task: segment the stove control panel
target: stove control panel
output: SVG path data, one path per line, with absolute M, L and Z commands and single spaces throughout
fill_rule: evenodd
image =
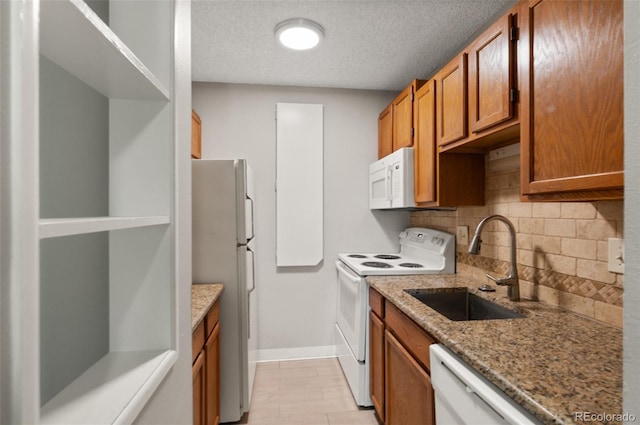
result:
M 400 243 L 403 246 L 409 246 L 420 249 L 424 249 L 437 252 L 442 250 L 454 237 L 454 236 L 448 233 L 434 229 L 422 228 L 409 228 L 399 233 Z

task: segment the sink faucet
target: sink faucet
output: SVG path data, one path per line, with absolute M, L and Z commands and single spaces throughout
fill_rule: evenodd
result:
M 509 228 L 511 249 L 510 252 L 510 262 L 511 262 L 508 276 L 504 278 L 498 278 L 489 274 L 485 275 L 489 278 L 501 286 L 508 286 L 508 295 L 510 300 L 515 301 L 519 301 L 520 297 L 519 290 L 519 282 L 517 273 L 516 258 L 516 234 L 514 226 L 506 217 L 499 215 L 490 215 L 481 220 L 477 227 L 474 235 L 469 246 L 468 253 L 475 255 L 479 253 L 481 241 L 480 236 L 483 228 L 487 222 L 494 220 L 502 221 Z

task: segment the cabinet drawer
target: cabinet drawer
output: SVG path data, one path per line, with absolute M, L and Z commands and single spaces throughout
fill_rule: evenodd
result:
M 436 343 L 436 341 L 408 317 L 389 302 L 389 301 L 385 301 L 385 314 L 386 312 L 385 322 L 387 329 L 390 330 L 423 367 L 430 371 L 429 350 L 430 345 Z
M 370 288 L 369 291 L 369 304 L 372 311 L 380 318 L 384 318 L 384 299 L 381 294 L 374 289 Z
M 220 316 L 219 308 L 219 304 L 220 303 L 216 302 L 207 314 L 204 321 L 205 325 L 205 330 L 206 340 L 210 336 L 215 327 L 219 320 L 219 314 Z
M 205 339 L 205 331 L 204 320 L 198 326 L 192 335 L 192 365 L 196 358 L 202 349 L 204 345 Z

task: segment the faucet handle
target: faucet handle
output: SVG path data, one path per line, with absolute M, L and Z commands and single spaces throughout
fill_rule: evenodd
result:
M 509 277 L 499 278 L 486 273 L 486 277 L 494 281 L 497 285 L 504 286 L 506 285 L 509 286 L 513 285 L 515 283 L 515 279 L 511 277 Z

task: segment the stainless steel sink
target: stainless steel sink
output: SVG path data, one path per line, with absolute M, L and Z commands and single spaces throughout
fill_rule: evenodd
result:
M 456 288 L 454 289 L 439 290 L 427 289 L 406 289 L 405 292 L 414 297 L 424 304 L 435 310 L 451 320 L 458 321 L 483 320 L 525 318 L 524 314 L 509 309 L 469 292 L 467 288 Z

